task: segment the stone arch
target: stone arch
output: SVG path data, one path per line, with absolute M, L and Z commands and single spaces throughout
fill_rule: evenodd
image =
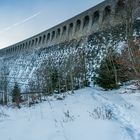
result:
M 38 43 L 38 38 L 36 38 L 35 41 L 35 45 L 39 44 Z
M 69 35 L 72 34 L 73 28 L 74 27 L 73 23 L 70 23 L 69 26 L 68 33 Z
M 79 18 L 76 22 L 76 25 L 75 32 L 78 32 L 80 30 L 81 26 L 81 20 Z
M 25 45 L 25 49 L 29 48 L 28 47 L 28 43 L 26 41 Z
M 83 24 L 83 28 L 85 28 L 89 25 L 90 19 L 90 17 L 88 15 L 84 17 Z
M 17 53 L 19 50 L 19 45 L 17 45 Z
M 55 31 L 52 32 L 51 40 L 54 40 L 55 36 Z
M 22 48 L 22 44 L 21 43 L 19 49 L 21 52 Z
M 14 47 L 14 52 L 16 52 L 17 46 Z
M 50 33 L 48 33 L 47 36 L 47 41 L 51 40 L 50 39 Z
M 63 26 L 63 30 L 62 35 L 66 35 L 67 27 L 65 26 Z
M 103 16 L 104 19 L 108 18 L 111 14 L 111 6 L 109 5 L 105 7 L 104 12 L 104 18 Z
M 25 45 L 27 46 L 28 44 L 26 41 Z
M 99 21 L 100 15 L 99 10 L 98 10 L 94 12 L 93 15 L 92 24 L 93 24 Z
M 25 48 L 25 44 L 23 42 L 22 46 L 22 50 L 26 49 Z
M 16 47 L 16 52 L 18 52 L 18 44 Z
M 20 45 L 18 45 L 18 53 L 20 50 Z
M 42 38 L 40 35 L 39 39 L 38 44 L 41 44 Z
M 15 54 L 17 50 L 17 46 L 14 46 L 14 52 Z
M 16 52 L 18 52 L 18 44 L 16 47 Z
M 12 54 L 14 51 L 14 46 L 12 46 Z
M 16 47 L 16 52 L 18 52 L 18 44 Z
M 116 4 L 116 8 L 115 11 L 117 14 L 118 12 L 123 10 L 125 7 L 125 0 L 118 0 Z
M 33 46 L 35 41 L 34 40 L 33 38 L 31 46 L 32 45 Z
M 46 35 L 43 35 L 43 43 L 45 43 L 46 37 Z
M 29 41 L 28 46 L 30 46 L 31 45 L 31 41 Z
M 60 37 L 60 33 L 61 31 L 59 27 L 57 30 L 56 38 L 57 36 L 57 38 Z

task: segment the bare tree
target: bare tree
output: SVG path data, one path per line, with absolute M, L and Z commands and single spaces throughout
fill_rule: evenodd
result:
M 138 72 L 135 66 L 135 57 L 133 52 L 134 46 L 135 48 L 134 42 L 134 38 L 133 34 L 134 32 L 133 28 L 134 18 L 135 11 L 136 13 L 137 6 L 139 6 L 139 4 L 137 5 L 135 4 L 139 2 L 136 0 L 127 0 L 127 3 L 125 7 L 126 13 L 126 33 L 128 48 L 129 55 L 131 60 L 133 69 L 136 75 L 138 75 Z
M 128 64 L 131 69 L 132 67 L 133 71 L 133 78 L 134 78 L 139 81 L 140 81 L 140 61 L 139 63 L 140 55 L 140 51 L 136 43 L 135 37 L 134 34 L 134 23 L 135 23 L 137 18 L 140 11 L 140 0 L 118 0 L 117 6 L 117 10 L 119 11 L 122 6 L 123 10 L 122 14 L 118 13 L 120 12 L 116 12 L 115 16 L 120 18 L 119 19 L 123 22 L 121 23 L 125 24 L 126 34 L 127 48 L 124 50 L 127 52 L 127 56 L 125 52 L 126 59 L 125 57 L 124 59 L 124 63 Z M 128 56 L 128 60 L 127 58 Z M 140 42 L 139 43 L 140 45 Z
M 9 71 L 5 65 L 1 70 L 0 79 L 1 77 L 0 81 L 1 85 L 2 99 L 2 103 L 5 105 L 7 105 L 8 99 L 8 77 Z

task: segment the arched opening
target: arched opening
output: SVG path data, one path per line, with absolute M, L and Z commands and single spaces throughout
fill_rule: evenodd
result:
M 67 27 L 65 26 L 64 25 L 62 35 L 66 35 L 66 33 Z
M 94 24 L 94 23 L 98 22 L 100 16 L 99 11 L 95 11 L 93 15 L 93 19 L 92 23 Z
M 106 6 L 104 10 L 104 19 L 108 18 L 111 14 L 111 7 L 110 6 Z
M 18 46 L 15 46 L 15 52 L 17 52 Z
M 69 29 L 68 34 L 72 34 L 73 28 L 73 23 L 70 23 L 69 25 Z
M 18 53 L 19 49 L 19 46 L 17 46 L 16 50 Z
M 32 47 L 34 44 L 34 40 L 32 40 Z
M 23 42 L 22 49 L 23 51 L 25 48 L 25 44 Z
M 20 52 L 22 49 L 22 43 L 20 46 Z
M 16 52 L 16 46 L 14 46 L 14 52 Z
M 39 38 L 39 45 L 41 43 L 42 39 L 41 35 Z
M 57 33 L 56 37 L 58 38 L 60 35 L 60 28 L 57 29 Z
M 43 35 L 43 43 L 45 43 L 46 37 L 46 35 Z
M 18 50 L 18 46 L 16 46 L 16 53 Z
M 28 47 L 28 43 L 26 41 L 25 45 L 25 49 L 29 48 Z
M 47 41 L 51 40 L 50 39 L 50 33 L 48 33 L 47 36 Z
M 38 38 L 36 38 L 35 40 L 35 44 L 36 46 L 38 42 Z
M 15 46 L 15 52 L 17 52 L 17 46 Z
M 31 41 L 29 41 L 28 45 L 29 43 L 29 47 L 31 45 Z
M 125 5 L 125 0 L 118 0 L 117 4 L 116 5 L 116 13 L 117 13 L 122 10 L 124 9 Z
M 81 20 L 77 20 L 76 24 L 76 28 L 75 31 L 78 32 L 80 30 L 81 26 Z
M 18 51 L 20 51 L 20 43 L 18 46 Z
M 83 28 L 87 27 L 89 24 L 90 19 L 88 15 L 86 16 L 85 16 L 84 20 L 83 24 L 84 22 L 83 27 Z
M 55 31 L 53 31 L 52 34 L 51 40 L 53 40 L 55 37 Z

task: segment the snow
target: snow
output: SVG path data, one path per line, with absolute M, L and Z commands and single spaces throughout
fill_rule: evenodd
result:
M 49 97 L 47 101 L 30 107 L 25 106 L 20 109 L 4 107 L 0 107 L 0 139 L 3 140 L 94 140 L 92 139 L 99 140 L 140 140 L 140 92 L 135 90 L 134 94 L 129 94 L 131 90 L 124 87 L 118 90 L 108 91 L 104 91 L 100 89 L 94 88 L 87 88 L 75 91 L 75 94 L 66 93 L 66 96 L 64 100 L 57 100 L 55 96 Z

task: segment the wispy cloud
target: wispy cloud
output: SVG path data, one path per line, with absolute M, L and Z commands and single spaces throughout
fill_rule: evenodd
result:
M 18 22 L 14 24 L 7 27 L 0 31 L 0 34 L 2 34 L 12 29 L 25 23 L 31 20 L 41 14 L 41 10 L 40 12 L 38 12 L 34 14 L 33 15 L 26 18 L 21 21 Z

